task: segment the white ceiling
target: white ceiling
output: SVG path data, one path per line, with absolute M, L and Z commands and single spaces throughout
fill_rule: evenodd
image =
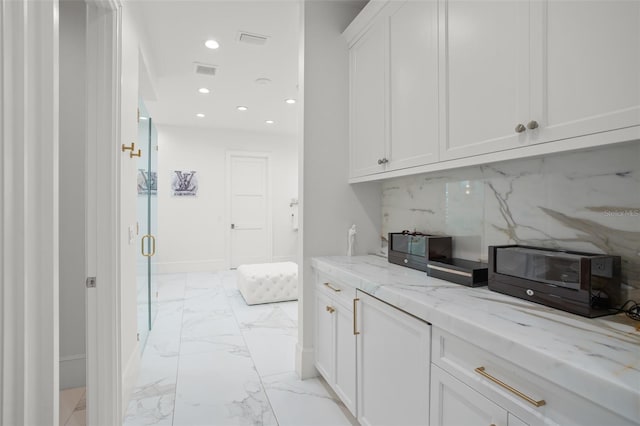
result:
M 297 129 L 297 115 L 299 104 L 290 105 L 283 102 L 288 98 L 297 98 L 299 24 L 299 11 L 297 1 L 243 1 L 196 1 L 175 0 L 171 1 L 140 1 L 127 3 L 134 15 L 146 64 L 155 93 L 155 101 L 149 90 L 143 90 L 146 105 L 157 124 L 246 130 L 250 131 L 293 134 Z M 239 31 L 269 36 L 268 42 L 262 46 L 238 42 Z M 213 77 L 195 74 L 195 62 L 218 66 L 217 74 Z M 215 39 L 221 44 L 218 50 L 207 49 L 203 43 L 208 39 Z M 269 85 L 259 85 L 254 81 L 259 78 L 272 79 Z M 199 87 L 208 87 L 212 92 L 207 95 L 198 93 Z M 235 108 L 240 105 L 247 106 L 249 111 L 241 112 Z M 206 118 L 196 118 L 197 113 L 204 113 Z M 266 125 L 265 120 L 273 120 L 276 124 Z

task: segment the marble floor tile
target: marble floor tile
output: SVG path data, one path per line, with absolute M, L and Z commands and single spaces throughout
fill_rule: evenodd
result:
M 138 392 L 134 393 L 130 402 L 123 424 L 126 426 L 141 426 L 145 425 L 164 426 L 173 426 L 173 416 L 175 400 L 175 385 L 168 385 L 166 389 L 160 388 L 157 389 L 155 394 L 150 390 L 146 391 L 149 396 L 145 397 L 144 393 Z
M 174 424 L 183 426 L 208 424 L 215 425 L 267 425 L 276 424 L 275 418 L 257 373 L 248 352 L 229 352 L 221 348 L 219 351 L 181 356 L 174 417 Z
M 267 395 L 275 412 L 279 426 L 324 426 L 357 425 L 357 422 L 338 398 L 327 389 L 327 385 L 318 378 L 300 380 L 294 372 L 288 372 L 282 374 L 267 376 L 262 379 Z
M 239 328 L 232 311 L 228 308 L 213 308 L 208 311 L 191 311 L 186 309 L 183 317 L 182 336 L 182 340 L 191 339 L 209 336 L 222 335 L 239 335 Z
M 295 367 L 295 356 L 297 340 L 297 334 L 275 333 L 273 329 L 266 333 L 260 330 L 243 330 L 243 336 L 259 375 L 263 376 L 294 371 Z
M 158 286 L 160 293 L 157 316 L 142 356 L 139 377 L 127 410 L 124 424 L 128 426 L 151 425 L 171 426 L 208 425 L 354 425 L 352 416 L 319 379 L 300 381 L 294 372 L 298 306 L 297 301 L 248 306 L 236 287 L 236 270 L 215 273 L 167 274 L 158 276 Z
M 298 318 L 298 302 L 296 301 L 292 301 L 290 302 L 282 302 L 278 304 L 280 308 L 281 309 L 282 309 L 289 318 L 297 324 Z
M 86 409 L 82 410 L 74 411 L 72 414 L 70 418 L 65 425 L 66 426 L 86 426 L 87 423 L 86 418 Z
M 125 416 L 125 425 L 172 425 L 179 356 L 166 356 L 152 351 L 147 347 L 142 357 L 139 376 Z
M 250 355 L 244 339 L 239 332 L 237 334 L 208 336 L 192 338 L 186 337 L 181 341 L 180 356 L 223 351 L 249 357 Z
M 59 410 L 59 425 L 64 426 L 72 415 L 76 407 L 83 397 L 85 393 L 85 387 L 79 387 L 77 388 L 73 388 L 62 390 L 60 391 Z

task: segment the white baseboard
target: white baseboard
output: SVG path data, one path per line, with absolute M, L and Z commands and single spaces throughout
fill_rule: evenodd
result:
M 59 381 L 60 389 L 67 389 L 86 386 L 86 358 L 85 354 L 76 354 L 78 355 L 62 356 L 59 359 Z
M 295 255 L 291 255 L 289 256 L 273 256 L 272 260 L 273 260 L 274 264 L 276 262 L 296 262 L 296 257 Z
M 123 371 L 122 386 L 122 401 L 123 417 L 126 413 L 130 399 L 136 385 L 140 366 L 140 351 L 139 342 L 136 342 L 135 346 L 126 363 Z
M 223 259 L 211 259 L 207 260 L 189 261 L 165 262 L 160 262 L 156 263 L 158 273 L 173 273 L 196 272 L 213 272 L 227 269 L 227 262 Z
M 297 344 L 296 347 L 296 371 L 298 375 L 302 380 L 318 376 L 318 372 L 314 365 L 315 361 L 315 355 L 314 348 L 304 348 Z

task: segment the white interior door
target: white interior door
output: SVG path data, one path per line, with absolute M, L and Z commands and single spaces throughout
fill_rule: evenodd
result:
M 269 159 L 268 154 L 229 153 L 227 157 L 228 202 L 229 214 L 229 238 L 230 246 L 229 256 L 231 268 L 236 268 L 242 264 L 263 263 L 271 261 L 271 244 L 269 182 Z

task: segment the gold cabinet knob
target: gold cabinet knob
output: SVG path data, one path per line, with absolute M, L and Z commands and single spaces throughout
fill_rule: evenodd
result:
M 515 128 L 516 133 L 523 133 L 526 129 L 526 128 L 523 124 L 519 123 Z
M 335 308 L 334 308 L 330 306 L 326 306 L 326 311 L 332 314 L 334 311 L 335 313 Z
M 533 120 L 527 124 L 527 128 L 531 130 L 533 130 L 539 127 L 539 125 L 537 121 Z

